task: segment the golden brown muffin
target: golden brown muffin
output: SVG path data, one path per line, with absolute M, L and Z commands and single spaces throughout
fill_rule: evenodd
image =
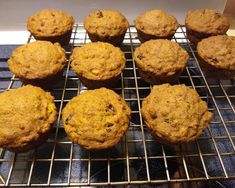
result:
M 55 105 L 53 99 L 54 99 L 49 92 L 46 92 L 39 88 L 29 85 L 16 89 L 11 90 L 0 94 L 0 147 L 2 147 L 12 151 L 19 152 L 25 151 L 36 147 L 43 143 L 48 137 L 51 129 L 57 118 L 57 114 Z
M 164 85 L 154 86 L 149 96 L 148 96 L 143 100 L 141 112 L 145 121 L 146 125 L 159 141 L 170 144 L 176 144 L 188 142 L 193 140 L 197 138 L 208 125 L 212 119 L 213 115 L 208 109 L 206 102 L 202 101 L 196 91 L 183 85 L 176 85 L 172 86 L 168 84 L 162 84 Z
M 46 87 L 50 86 L 53 81 L 61 74 L 66 63 L 66 58 L 64 49 L 57 43 L 53 44 L 47 41 L 36 41 L 19 47 L 14 50 L 8 62 L 9 69 L 25 84 L 29 83 L 33 85 L 41 86 L 42 87 Z
M 72 68 L 76 73 L 81 81 L 84 85 L 90 88 L 111 87 L 115 85 L 118 81 L 121 73 L 125 66 L 126 59 L 124 54 L 119 48 L 112 45 L 108 43 L 100 42 L 90 43 L 86 44 L 81 47 L 76 47 L 73 51 L 71 57 L 71 64 Z
M 49 9 L 44 9 L 29 17 L 27 23 L 27 28 L 32 35 L 33 35 L 36 40 L 44 40 L 49 41 L 53 43 L 58 42 L 63 46 L 68 44 L 70 40 L 71 35 L 74 23 L 74 20 L 72 16 L 65 12 L 59 10 Z
M 234 77 L 235 75 L 235 37 L 231 36 L 219 35 L 217 36 L 213 36 L 206 39 L 204 39 L 200 42 L 198 43 L 197 47 L 198 55 L 198 59 L 201 67 L 206 76 L 221 79 L 229 79 Z
M 66 132 L 68 136 L 69 136 L 73 143 L 79 144 L 86 149 L 91 150 L 95 150 L 106 149 L 111 147 L 117 144 L 126 132 L 129 126 L 131 111 L 127 104 L 121 97 L 111 90 L 104 88 L 99 89 L 91 90 L 83 92 L 81 95 L 75 97 L 67 104 L 63 110 L 62 115 L 63 124 Z
M 121 44 L 124 38 L 126 32 L 129 26 L 129 24 L 127 20 L 120 12 L 113 10 L 96 10 L 88 15 L 85 19 L 84 22 L 84 26 L 92 42 L 101 41 L 110 43 L 116 46 Z
M 194 10 L 189 10 L 187 14 L 185 20 L 186 30 L 188 39 L 193 43 L 196 44 L 204 38 L 211 37 L 209 36 L 221 35 L 226 34 L 226 33 L 230 26 L 230 24 L 228 20 L 223 14 L 219 13 L 214 10 L 210 9 L 196 9 Z
M 172 82 L 176 81 L 185 68 L 187 64 L 189 57 L 188 53 L 178 44 L 164 39 L 160 39 L 156 40 L 151 40 L 144 43 L 134 51 L 134 59 L 137 65 L 139 73 L 142 79 L 153 84 L 157 84 L 167 82 Z
M 139 41 L 143 42 L 147 41 L 151 39 L 171 39 L 179 26 L 177 19 L 173 16 L 162 10 L 156 9 L 155 10 L 151 10 L 144 13 L 137 17 L 137 18 L 134 22 L 134 24 L 137 30 Z

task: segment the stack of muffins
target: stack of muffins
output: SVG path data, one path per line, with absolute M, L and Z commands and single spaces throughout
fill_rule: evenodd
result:
M 129 26 L 127 19 L 120 12 L 113 10 L 96 10 L 88 15 L 84 21 L 84 27 L 92 42 L 73 49 L 70 59 L 72 68 L 80 80 L 89 90 L 73 98 L 64 108 L 62 112 L 62 117 L 64 128 L 71 141 L 89 150 L 98 150 L 110 148 L 118 143 L 125 134 L 130 124 L 131 111 L 124 99 L 111 90 L 118 82 L 126 63 L 125 55 L 118 46 L 122 43 Z M 22 46 L 14 50 L 8 62 L 9 68 L 24 84 L 32 84 L 0 94 L 2 103 L 0 110 L 0 146 L 13 151 L 19 152 L 28 150 L 36 147 L 46 140 L 57 118 L 56 108 L 50 93 L 40 88 L 50 89 L 59 78 L 67 62 L 65 51 L 63 47 L 69 44 L 74 23 L 73 17 L 67 13 L 57 10 L 47 9 L 39 12 L 28 18 L 27 27 L 36 41 Z M 156 9 L 144 13 L 138 16 L 134 22 L 139 40 L 143 43 L 132 53 L 140 75 L 143 80 L 152 84 L 159 84 L 154 86 L 150 94 L 143 100 L 141 112 L 145 121 L 146 125 L 159 141 L 166 143 L 175 144 L 188 142 L 196 139 L 209 124 L 213 116 L 208 110 L 207 104 L 201 100 L 196 91 L 183 85 L 172 85 L 164 83 L 175 83 L 186 67 L 189 57 L 188 53 L 177 43 L 170 41 L 178 28 L 179 24 L 176 18 L 163 10 Z M 209 9 L 200 9 L 188 12 L 185 21 L 188 39 L 197 46 L 199 62 L 206 75 L 224 79 L 230 78 L 235 75 L 235 38 L 224 35 L 230 26 L 227 19 L 221 14 Z M 23 115 L 27 113 L 27 118 Z

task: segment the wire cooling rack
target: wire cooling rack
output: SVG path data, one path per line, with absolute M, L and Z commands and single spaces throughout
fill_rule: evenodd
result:
M 63 79 L 55 85 L 51 92 L 55 97 L 55 102 L 57 106 L 59 114 L 57 125 L 53 128 L 53 132 L 47 142 L 37 149 L 22 153 L 14 153 L 4 150 L 0 150 L 0 186 L 40 186 L 102 186 L 115 185 L 119 186 L 130 185 L 139 186 L 145 184 L 144 187 L 157 186 L 161 187 L 182 186 L 188 187 L 189 184 L 196 187 L 225 187 L 235 184 L 235 148 L 234 144 L 235 136 L 235 92 L 233 80 L 220 81 L 213 79 L 205 78 L 198 65 L 195 48 L 186 38 L 185 30 L 184 26 L 180 27 L 172 40 L 180 44 L 190 55 L 189 63 L 185 71 L 179 79 L 178 83 L 186 85 L 195 89 L 200 94 L 201 98 L 207 102 L 210 110 L 214 112 L 214 117 L 210 125 L 197 140 L 186 144 L 171 146 L 161 144 L 154 139 L 144 125 L 140 111 L 142 101 L 150 92 L 152 86 L 140 79 L 132 56 L 134 49 L 140 45 L 135 29 L 132 25 L 128 30 L 121 48 L 125 55 L 127 60 L 125 69 L 121 77 L 119 84 L 114 90 L 123 97 L 132 109 L 132 117 L 130 126 L 126 135 L 118 145 L 108 150 L 96 152 L 89 152 L 85 150 L 77 145 L 73 145 L 66 135 L 61 122 L 61 111 L 68 101 L 75 96 L 86 90 L 70 67 L 70 61 L 64 71 Z M 7 67 L 6 62 L 10 56 L 9 52 L 5 52 L 9 54 L 1 57 L 0 70 L 0 91 L 2 92 L 6 89 L 16 88 L 21 86 L 21 82 L 10 73 Z M 89 38 L 84 30 L 82 25 L 75 25 L 70 42 L 72 44 L 66 48 L 66 52 L 68 59 L 73 48 L 84 44 L 90 42 Z M 29 36 L 28 42 L 34 41 L 33 37 Z

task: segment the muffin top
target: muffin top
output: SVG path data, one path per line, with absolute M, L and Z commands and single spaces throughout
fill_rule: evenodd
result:
M 73 98 L 66 106 L 63 110 L 62 115 L 63 124 L 66 132 L 72 141 L 73 143 L 77 143 L 87 149 L 92 150 L 106 149 L 118 143 L 121 138 L 125 133 L 129 126 L 129 122 L 131 114 L 131 111 L 125 101 L 117 94 L 111 90 L 104 88 L 86 91 L 80 95 Z
M 108 43 L 102 42 L 95 42 L 93 43 L 88 43 L 84 45 L 81 47 L 76 47 L 73 51 L 71 57 L 71 61 L 72 61 L 71 65 L 73 69 L 77 74 L 87 78 L 87 79 L 94 80 L 105 80 L 116 76 L 120 74 L 124 68 L 125 66 L 126 59 L 124 54 L 118 47 L 114 47 L 114 46 Z
M 20 151 L 30 149 L 30 145 L 34 142 L 38 140 L 41 136 L 47 133 L 51 128 L 53 124 L 56 120 L 57 116 L 56 108 L 53 99 L 54 99 L 49 92 L 44 92 L 41 88 L 29 85 L 16 89 L 11 90 L 0 94 L 0 146 L 14 151 Z
M 147 34 L 162 37 L 169 36 L 174 34 L 179 26 L 179 24 L 176 18 L 173 16 L 162 10 L 157 9 L 155 10 L 151 10 L 144 13 L 137 17 L 137 18 L 134 22 L 135 27 L 139 30 Z
M 164 85 L 154 86 L 149 96 L 148 96 L 143 100 L 141 113 L 142 112 L 146 124 L 150 129 L 159 139 L 168 143 L 180 143 L 187 142 L 194 139 L 201 134 L 203 129 L 207 127 L 213 116 L 213 115 L 208 109 L 206 102 L 202 101 L 196 91 L 183 85 L 176 85 L 172 86 L 168 84 L 162 84 Z
M 63 11 L 51 9 L 44 9 L 29 17 L 27 23 L 27 28 L 34 36 L 39 37 L 45 37 L 58 36 L 62 35 L 71 30 L 72 30 L 74 24 L 74 20 L 72 16 L 67 13 Z
M 124 34 L 129 26 L 129 24 L 127 20 L 120 12 L 113 10 L 96 10 L 88 15 L 85 19 L 84 22 L 84 26 L 87 31 L 91 34 L 95 34 L 100 36 L 101 37 L 109 37 L 116 36 Z
M 217 68 L 222 69 L 235 70 L 235 37 L 233 36 L 219 35 L 218 36 L 214 36 L 204 39 L 200 42 L 198 43 L 197 48 L 198 53 L 201 58 L 208 63 L 213 66 Z
M 195 9 L 197 10 L 192 10 L 187 13 L 185 20 L 186 27 L 197 32 L 209 34 L 217 34 L 215 35 L 221 34 L 225 34 L 229 28 L 230 26 L 228 19 L 223 15 L 219 13 L 214 10 L 210 9 Z
M 19 47 L 14 50 L 9 60 L 8 59 L 8 64 L 9 68 L 17 77 L 29 79 L 42 79 L 52 75 L 55 75 L 63 69 L 66 63 L 66 58 L 64 49 L 57 43 L 53 44 L 51 42 L 45 41 L 36 41 Z
M 169 76 L 175 74 L 176 71 L 184 69 L 186 65 L 189 58 L 189 56 L 187 52 L 178 44 L 177 43 L 162 39 L 157 39 L 159 40 L 151 40 L 144 43 L 134 51 L 134 59 L 139 67 L 144 71 L 146 71 L 154 73 L 157 75 L 165 75 Z

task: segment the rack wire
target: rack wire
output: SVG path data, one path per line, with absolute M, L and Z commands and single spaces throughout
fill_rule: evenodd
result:
M 172 146 L 164 145 L 156 141 L 151 135 L 144 124 L 140 111 L 142 99 L 151 92 L 151 85 L 143 81 L 139 75 L 132 56 L 133 52 L 140 44 L 134 27 L 131 25 L 127 32 L 123 43 L 120 47 L 125 54 L 127 60 L 125 69 L 121 76 L 119 84 L 114 90 L 124 98 L 132 110 L 132 116 L 130 126 L 126 135 L 117 146 L 107 150 L 96 152 L 89 152 L 77 145 L 72 144 L 66 135 L 61 122 L 61 111 L 69 100 L 87 89 L 88 88 L 84 87 L 70 67 L 70 60 L 64 71 L 63 78 L 51 91 L 55 98 L 55 102 L 59 113 L 57 123 L 50 137 L 45 144 L 38 148 L 24 153 L 15 153 L 4 150 L 0 150 L 0 186 L 104 186 L 115 185 L 119 186 L 130 185 L 139 185 L 146 184 L 146 186 L 157 185 L 161 187 L 168 187 L 172 185 L 179 184 L 187 187 L 188 183 L 191 183 L 198 187 L 202 185 L 224 187 L 235 184 L 235 147 L 234 143 L 235 139 L 235 92 L 233 80 L 226 80 L 222 81 L 206 78 L 203 74 L 198 64 L 195 47 L 187 40 L 184 25 L 179 28 L 172 40 L 180 44 L 190 55 L 189 63 L 186 69 L 179 79 L 178 83 L 186 85 L 197 90 L 201 98 L 207 102 L 210 110 L 214 113 L 214 117 L 209 126 L 198 139 L 190 143 Z M 21 82 L 10 73 L 7 67 L 6 62 L 11 54 L 6 55 L 0 59 L 0 91 L 2 92 L 6 89 L 16 88 L 22 86 Z M 66 49 L 66 53 L 68 60 L 73 48 L 84 44 L 90 42 L 89 38 L 82 25 L 76 25 L 74 27 L 70 43 L 72 43 Z M 33 37 L 29 36 L 28 42 L 34 41 Z

